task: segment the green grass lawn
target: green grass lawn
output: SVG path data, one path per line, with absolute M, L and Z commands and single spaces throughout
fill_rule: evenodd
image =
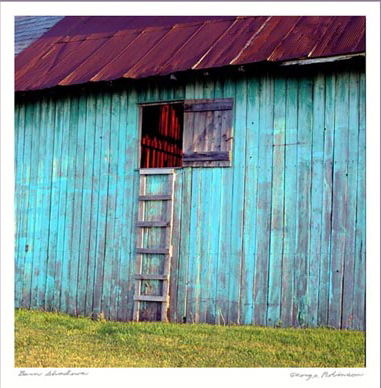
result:
M 355 331 L 342 331 L 322 328 L 314 329 L 296 329 L 266 328 L 251 326 L 217 326 L 202 324 L 123 323 L 111 322 L 96 322 L 86 318 L 74 318 L 67 315 L 37 311 L 15 310 L 15 367 L 87 367 L 91 368 L 102 367 L 365 367 L 365 333 Z

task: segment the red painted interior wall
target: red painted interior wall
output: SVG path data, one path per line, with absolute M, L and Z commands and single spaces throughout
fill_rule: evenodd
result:
M 183 106 L 180 104 L 167 104 L 165 105 L 159 105 L 143 107 L 142 137 L 141 150 L 141 168 L 153 168 L 178 167 L 182 167 L 182 138 L 183 116 Z

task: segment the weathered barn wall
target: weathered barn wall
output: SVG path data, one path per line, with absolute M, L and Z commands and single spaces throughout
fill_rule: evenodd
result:
M 365 329 L 365 74 L 357 71 L 320 72 L 302 77 L 240 74 L 238 78 L 203 77 L 184 85 L 164 88 L 154 81 L 119 92 L 84 93 L 76 97 L 48 97 L 32 102 L 21 102 L 16 104 L 16 307 L 41 308 L 85 315 L 102 312 L 110 319 L 132 320 L 135 256 L 135 224 L 137 216 L 138 176 L 138 102 L 180 99 L 233 97 L 235 101 L 233 168 L 185 168 L 177 170 L 175 186 L 175 225 L 173 239 L 174 255 L 171 273 L 171 320 L 192 322 L 324 326 Z

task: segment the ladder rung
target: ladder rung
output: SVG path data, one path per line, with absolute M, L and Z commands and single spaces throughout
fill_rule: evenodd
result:
M 161 175 L 172 174 L 174 173 L 174 169 L 172 168 L 147 168 L 143 169 L 140 169 L 140 175 L 150 175 L 154 174 Z
M 141 195 L 143 196 L 139 196 L 139 200 L 142 201 L 160 201 L 171 200 L 172 198 L 172 196 L 170 195 Z
M 165 227 L 169 225 L 169 221 L 138 221 L 137 223 L 137 227 Z
M 136 251 L 136 253 L 143 254 L 169 254 L 169 249 L 165 248 L 137 248 Z
M 139 296 L 134 296 L 134 300 L 137 301 L 141 301 L 158 302 L 167 302 L 167 297 L 163 296 L 159 296 L 143 295 L 137 295 Z
M 136 274 L 134 275 L 136 280 L 167 280 L 169 279 L 169 275 L 161 274 Z

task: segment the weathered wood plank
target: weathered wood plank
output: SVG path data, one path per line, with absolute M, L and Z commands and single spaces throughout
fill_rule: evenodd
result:
M 118 93 L 113 93 L 111 97 L 110 124 L 110 144 L 109 167 L 109 182 L 108 191 L 107 214 L 106 247 L 105 267 L 108 267 L 105 273 L 105 285 L 103 291 L 103 297 L 105 306 L 108 306 L 108 313 L 105 307 L 105 316 L 112 320 L 117 317 L 116 304 L 117 300 L 116 295 L 116 284 L 118 273 L 118 267 L 117 252 L 119 248 L 119 241 L 115 233 L 115 225 L 117 221 L 117 215 L 118 211 L 116 204 L 118 189 L 117 185 L 118 173 L 118 153 L 120 106 L 120 99 Z
M 161 175 L 171 174 L 175 171 L 174 170 L 173 168 L 151 168 L 147 169 L 143 168 L 141 169 L 140 170 L 140 174 L 143 175 L 156 175 L 154 174 Z M 132 131 L 132 128 L 131 129 Z
M 169 279 L 169 275 L 167 274 L 135 274 L 134 277 L 137 280 L 167 280 Z
M 84 130 L 85 134 L 83 150 L 83 166 L 82 199 L 82 216 L 80 228 L 79 266 L 78 277 L 77 308 L 78 315 L 86 315 L 86 301 L 87 287 L 92 283 L 88 282 L 89 276 L 89 269 L 94 267 L 91 264 L 92 259 L 89 255 L 89 251 L 91 242 L 91 221 L 93 180 L 94 150 L 95 137 L 96 135 L 95 129 L 96 103 L 94 95 L 88 95 L 85 102 L 83 100 L 84 108 L 84 116 L 80 119 L 85 120 L 85 126 Z
M 82 257 L 81 256 L 81 242 L 84 242 L 84 237 L 81 232 L 82 217 L 84 166 L 84 162 L 86 131 L 86 95 L 81 95 L 78 102 L 77 135 L 77 141 L 74 186 L 74 215 L 73 219 L 72 252 L 70 274 L 70 294 L 71 305 L 69 309 L 69 313 L 77 315 L 84 310 L 78 306 L 78 295 L 80 292 L 79 287 L 86 287 L 86 283 L 79 283 L 79 268 Z
M 319 286 L 318 326 L 328 325 L 329 289 L 330 278 L 331 246 L 332 209 L 333 181 L 333 160 L 335 107 L 336 79 L 336 75 L 331 73 L 326 75 L 325 86 L 325 111 L 324 144 L 324 160 L 323 173 L 324 175 L 322 217 L 321 257 L 320 261 Z
M 115 320 L 123 320 L 122 316 L 123 304 L 122 288 L 126 277 L 124 261 L 126 259 L 122 257 L 123 244 L 122 239 L 123 228 L 125 220 L 123 215 L 124 201 L 124 192 L 126 189 L 126 182 L 128 178 L 126 177 L 124 172 L 126 161 L 127 115 L 127 103 L 128 103 L 126 90 L 119 93 L 120 105 L 120 110 L 118 124 L 118 137 L 117 172 L 116 170 L 117 178 L 116 206 L 115 217 L 115 229 L 114 233 L 116 246 L 115 250 L 116 260 L 116 265 L 114 265 L 113 282 L 114 280 L 113 288 L 114 308 L 115 310 L 112 314 Z M 131 184 L 130 180 L 127 184 Z M 117 268 L 117 273 L 114 272 Z
M 173 200 L 165 203 L 166 207 L 166 216 L 170 221 L 170 228 L 167 229 L 164 237 L 162 240 L 165 246 L 169 247 L 172 243 L 173 219 Z M 170 284 L 167 278 L 162 282 L 162 295 L 167 297 L 167 302 L 162 304 L 161 313 L 161 321 L 166 322 L 168 318 L 169 306 L 169 298 Z M 165 256 L 164 259 L 164 264 L 163 273 L 170 273 L 171 268 L 172 254 L 172 246 L 170 250 Z M 166 183 L 168 190 L 173 194 L 174 186 L 176 177 L 173 173 L 173 175 L 169 175 Z
M 78 278 L 79 244 L 80 246 L 80 230 L 82 206 L 82 190 L 83 168 L 83 164 L 84 140 L 85 136 L 84 132 L 85 128 L 85 97 L 82 95 L 75 99 L 75 104 L 71 112 L 71 125 L 73 125 L 75 132 L 74 138 L 75 148 L 75 154 L 72 155 L 73 160 L 72 181 L 72 209 L 73 213 L 71 225 L 71 241 L 70 250 L 69 283 L 68 302 L 67 309 L 69 314 L 73 315 L 77 315 L 77 304 Z
M 139 203 L 137 200 L 140 190 L 140 176 L 137 170 L 132 177 L 132 180 L 131 197 L 126 198 L 126 193 L 124 200 L 126 211 L 130 218 L 126 224 L 127 227 L 124 230 L 122 242 L 126 249 L 128 248 L 127 254 L 128 259 L 126 262 L 126 269 L 123 273 L 124 277 L 124 286 L 121 290 L 122 296 L 122 309 L 121 314 L 127 320 L 134 320 L 134 309 L 135 305 L 133 300 L 133 296 L 135 293 L 135 287 L 136 285 L 133 278 L 136 268 L 136 248 L 138 245 L 138 236 L 136 223 L 139 215 Z M 130 207 L 126 206 L 130 203 Z
M 247 94 L 246 139 L 245 174 L 245 185 L 243 231 L 242 240 L 243 238 L 243 254 L 241 284 L 240 303 L 241 307 L 240 314 L 240 324 L 251 324 L 253 321 L 253 297 L 256 253 L 255 251 L 256 231 L 256 212 L 257 190 L 258 149 L 259 133 L 259 86 L 257 77 L 248 77 Z
M 189 264 L 187 281 L 188 285 L 187 290 L 186 317 L 186 321 L 192 323 L 197 322 L 196 311 L 197 307 L 196 300 L 198 291 L 196 290 L 199 286 L 199 277 L 197 265 L 198 263 L 198 254 L 197 249 L 199 245 L 198 238 L 199 236 L 198 231 L 198 227 L 200 208 L 200 169 L 195 169 L 190 173 L 192 174 L 191 183 L 191 196 L 190 221 L 190 228 L 188 237 L 189 239 L 189 255 L 188 266 Z
M 140 305 L 135 298 L 141 295 L 141 282 L 135 279 L 134 300 L 134 305 L 133 320 L 138 321 L 140 317 Z M 146 182 L 147 178 L 143 174 L 139 178 L 139 195 L 144 195 L 146 192 Z M 135 263 L 135 273 L 138 274 L 142 273 L 142 259 L 141 255 L 137 255 Z M 138 220 L 144 219 L 145 207 L 145 203 L 140 201 L 138 211 Z M 137 230 L 137 236 L 136 240 L 137 248 L 142 246 L 143 240 L 143 230 Z
M 225 293 L 229 286 L 229 265 L 231 254 L 231 235 L 232 213 L 232 205 L 233 169 L 228 168 L 222 170 L 220 218 L 221 221 L 219 237 L 219 262 L 217 276 L 217 289 L 216 318 L 218 324 L 222 324 L 227 323 L 229 307 L 228 300 L 228 295 Z M 223 96 L 225 98 L 231 98 L 235 97 L 235 82 L 229 77 L 224 81 Z
M 219 257 L 218 253 L 219 247 L 219 238 L 221 221 L 220 218 L 221 194 L 221 190 L 222 172 L 220 168 L 212 168 L 211 189 L 210 207 L 209 218 L 209 233 L 207 253 L 210 258 L 210 262 L 208 270 L 207 286 L 208 292 L 207 296 L 206 319 L 206 323 L 217 323 L 217 314 L 216 310 L 217 296 L 217 285 L 218 263 Z
M 286 103 L 285 120 L 286 122 L 285 143 L 295 144 L 295 146 L 284 147 L 285 151 L 284 204 L 283 243 L 282 272 L 282 288 L 281 311 L 281 317 L 282 325 L 287 327 L 293 325 L 294 297 L 295 284 L 294 273 L 294 269 L 296 246 L 296 210 L 297 204 L 296 200 L 297 186 L 297 173 L 298 171 L 297 158 L 298 125 L 297 120 L 298 98 L 298 84 L 296 78 L 288 78 L 286 82 Z
M 107 219 L 108 182 L 109 178 L 108 170 L 109 168 L 110 146 L 110 123 L 109 119 L 110 105 L 110 95 L 105 93 L 99 98 L 102 98 L 101 107 L 101 130 L 99 140 L 101 142 L 99 183 L 100 187 L 99 191 L 98 204 L 97 232 L 96 253 L 96 262 L 94 288 L 93 313 L 96 315 L 103 313 L 104 302 L 102 300 L 102 292 L 105 282 L 104 276 L 106 247 Z
M 111 294 L 112 306 L 110 310 L 110 314 L 114 319 L 125 320 L 124 316 L 126 303 L 125 305 L 123 298 L 125 297 L 122 293 L 122 289 L 126 281 L 128 281 L 128 274 L 124 262 L 130 258 L 123 256 L 123 244 L 122 235 L 125 224 L 125 220 L 123 215 L 124 201 L 124 193 L 126 189 L 126 184 L 132 186 L 131 172 L 124 172 L 127 163 L 127 159 L 132 155 L 132 161 L 136 161 L 136 152 L 127 153 L 126 146 L 126 141 L 128 129 L 127 115 L 128 103 L 126 90 L 118 93 L 118 98 L 119 116 L 115 121 L 115 125 L 117 129 L 118 143 L 117 163 L 116 174 L 116 193 L 115 216 L 114 236 L 115 242 L 115 257 L 112 278 L 112 290 Z M 131 233 L 129 238 L 134 240 L 135 233 Z M 139 136 L 135 128 L 136 138 L 140 137 Z M 132 300 L 132 294 L 128 297 Z M 135 127 L 140 130 L 139 126 Z M 139 146 L 135 148 L 139 150 Z
M 51 155 L 49 176 L 51 181 L 50 198 L 46 198 L 49 207 L 48 212 L 49 224 L 49 228 L 47 232 L 47 255 L 44 308 L 50 312 L 53 308 L 55 274 L 56 258 L 58 217 L 59 193 L 59 182 L 58 169 L 60 149 L 62 142 L 62 108 L 59 107 L 58 101 L 51 101 L 50 107 L 52 116 L 50 123 L 50 129 L 52 138 L 50 151 Z
M 171 195 L 146 195 L 142 196 L 139 196 L 139 201 L 164 201 L 171 200 Z
M 256 247 L 257 257 L 255 273 L 254 302 L 254 323 L 260 325 L 266 325 L 266 320 L 268 281 L 268 266 L 270 242 L 270 234 L 271 195 L 272 163 L 272 135 L 273 111 L 267 108 L 273 106 L 273 81 L 268 74 L 261 78 L 260 85 L 261 90 L 260 97 L 260 131 L 259 135 L 261 139 L 258 150 L 260 163 L 258 167 L 258 184 L 257 207 L 257 234 Z
M 181 223 L 179 256 L 178 273 L 178 289 L 177 304 L 178 318 L 180 322 L 186 321 L 189 322 L 189 317 L 187 317 L 187 307 L 189 283 L 189 274 L 188 276 L 189 267 L 190 231 L 192 187 L 192 168 L 185 168 L 183 171 L 182 198 L 181 199 Z M 174 194 L 177 195 L 177 190 Z
M 194 152 L 193 148 L 194 126 L 195 115 L 191 112 L 184 112 L 183 131 L 183 152 L 186 153 L 192 153 Z
M 134 296 L 134 301 L 138 301 L 155 302 L 164 302 L 166 301 L 166 297 L 164 296 L 144 295 L 139 295 L 141 296 Z
M 206 322 L 214 324 L 218 322 L 217 311 L 217 280 L 219 268 L 219 256 L 221 217 L 220 209 L 221 205 L 222 177 L 222 169 L 215 167 L 212 169 L 211 194 L 209 219 L 210 231 L 208 245 L 208 255 L 210 255 L 210 263 L 208 275 L 208 297 L 206 313 Z M 220 125 L 216 124 L 213 143 L 211 143 L 211 151 L 215 150 L 216 143 L 221 135 L 221 120 L 218 119 L 219 110 L 213 113 L 213 119 L 217 124 L 220 120 Z M 217 83 L 216 78 L 213 83 L 213 94 L 210 94 L 210 97 L 221 98 L 223 91 L 221 87 L 221 83 Z
M 137 227 L 143 228 L 156 227 L 166 227 L 169 225 L 169 221 L 138 221 L 137 223 Z
M 201 215 L 199 233 L 200 249 L 199 247 L 200 257 L 200 293 L 199 316 L 200 322 L 208 322 L 207 319 L 209 300 L 209 295 L 211 271 L 211 264 L 213 260 L 213 255 L 210 254 L 209 246 L 210 246 L 211 221 L 210 217 L 211 209 L 211 193 L 212 170 L 208 169 L 201 170 L 201 176 L 200 180 L 202 196 L 200 201 L 201 211 Z M 203 144 L 200 144 L 200 149 L 209 152 L 212 140 L 210 136 L 213 132 L 213 112 L 207 110 L 205 119 Z M 202 96 L 206 99 L 213 98 L 214 96 L 214 81 L 209 78 L 204 80 Z M 205 165 L 210 165 L 210 162 L 206 162 Z
M 86 315 L 92 314 L 99 314 L 101 309 L 97 310 L 94 302 L 95 292 L 95 288 L 101 287 L 101 283 L 98 283 L 102 263 L 101 259 L 98 255 L 97 249 L 99 242 L 98 230 L 99 222 L 98 216 L 100 208 L 100 193 L 102 185 L 101 178 L 102 153 L 103 135 L 102 123 L 103 101 L 103 95 L 99 93 L 94 95 L 95 113 L 94 143 L 93 156 L 92 190 L 91 203 L 91 216 L 89 226 L 90 226 L 89 243 L 89 260 L 86 295 Z
M 323 192 L 324 186 L 324 137 L 325 89 L 325 79 L 324 74 L 320 73 L 314 78 L 313 95 L 313 101 L 312 158 L 311 164 L 312 172 L 312 183 L 311 199 L 312 203 L 311 210 L 310 226 L 311 230 L 311 241 L 309 253 L 310 260 L 309 263 L 308 296 L 307 323 L 308 326 L 316 327 L 318 323 L 318 308 L 319 286 L 319 272 L 321 260 L 321 251 Z
M 214 111 L 213 114 L 213 120 L 215 124 L 215 136 L 214 143 L 212 146 L 211 150 L 214 151 L 220 151 L 221 149 L 222 126 L 222 115 L 223 111 Z M 216 77 L 214 84 L 214 98 L 221 98 L 223 95 L 223 79 L 220 78 L 222 77 Z M 234 105 L 234 100 L 233 103 Z
M 221 151 L 228 151 L 232 150 L 233 146 L 233 135 L 232 131 L 233 119 L 233 112 L 231 109 L 230 111 L 226 111 L 222 113 L 221 118 L 222 122 L 221 127 Z
M 345 240 L 346 236 L 348 191 L 347 182 L 347 172 L 348 146 L 348 117 L 349 113 L 348 109 L 349 95 L 347 86 L 349 79 L 348 73 L 338 74 L 336 81 L 335 114 L 334 157 L 333 184 L 332 229 L 331 262 L 330 290 L 329 299 L 329 306 L 328 325 L 337 328 L 341 328 L 342 300 L 342 291 L 344 264 Z
M 211 144 L 211 151 L 221 151 L 222 131 L 222 125 L 223 121 L 222 119 L 222 115 L 220 111 L 214 111 L 213 114 L 214 132 L 214 136 L 213 140 Z
M 202 176 L 203 170 L 197 168 L 196 173 L 194 169 L 194 179 L 192 179 L 192 183 L 198 181 L 199 190 L 200 194 L 197 198 L 197 208 L 194 208 L 194 216 L 197 221 L 197 230 L 195 236 L 194 234 L 195 240 L 194 248 L 195 256 L 195 262 L 194 283 L 195 287 L 194 298 L 194 322 L 198 323 L 200 322 L 201 308 L 202 301 L 201 300 L 201 277 L 202 267 L 201 263 L 202 259 L 201 254 L 201 241 L 202 237 L 201 230 L 200 226 L 203 224 L 202 219 L 202 213 L 203 209 L 201 203 L 203 199 L 201 181 L 202 183 Z
M 28 123 L 28 127 L 31 133 L 30 167 L 29 196 L 28 200 L 27 221 L 27 242 L 24 247 L 25 253 L 24 281 L 22 295 L 22 306 L 26 308 L 31 308 L 32 278 L 34 275 L 33 266 L 33 262 L 35 245 L 34 241 L 35 227 L 35 219 L 37 195 L 38 163 L 39 158 L 38 157 L 40 129 L 41 101 L 37 101 L 34 105 L 31 112 L 30 121 L 27 116 Z
M 354 281 L 355 250 L 356 232 L 356 222 L 357 190 L 358 160 L 359 120 L 359 77 L 358 73 L 351 72 L 349 75 L 349 104 L 348 108 L 349 112 L 348 121 L 348 151 L 347 168 L 348 190 L 347 216 L 346 235 L 344 258 L 345 262 L 343 277 L 342 306 L 341 328 L 346 329 L 351 329 L 353 324 L 353 295 L 355 286 Z
M 41 231 L 43 237 L 41 241 L 41 269 L 39 275 L 39 307 L 45 308 L 46 294 L 45 296 L 47 279 L 52 277 L 53 265 L 50 266 L 50 272 L 48 267 L 49 263 L 49 251 L 48 251 L 50 235 L 50 219 L 51 197 L 52 173 L 54 138 L 54 132 L 55 120 L 54 109 L 55 105 L 53 100 L 49 97 L 47 109 L 47 129 L 45 142 L 46 142 L 45 148 L 44 167 L 43 173 L 44 175 L 43 194 L 42 221 Z
M 18 291 L 17 283 L 19 282 L 20 264 L 20 257 L 18 253 L 19 249 L 20 229 L 20 212 L 21 214 L 20 208 L 21 190 L 22 163 L 23 153 L 19 148 L 23 149 L 22 144 L 24 140 L 24 125 L 19 125 L 20 110 L 24 112 L 25 106 L 16 107 L 14 111 L 14 168 L 15 174 L 14 203 L 15 232 L 14 260 L 15 266 L 14 298 L 15 302 L 15 308 L 19 308 Z
M 154 248 L 138 248 L 140 247 L 136 248 L 136 253 L 141 254 L 167 254 L 169 253 L 169 249 L 167 248 L 158 248 L 160 247 Z
M 298 84 L 299 91 L 298 120 L 298 186 L 297 209 L 297 229 L 295 271 L 295 308 L 294 323 L 300 326 L 305 326 L 308 320 L 307 315 L 308 274 L 309 260 L 308 254 L 310 247 L 310 222 L 311 212 L 310 207 L 311 201 L 310 197 L 311 187 L 311 156 L 312 134 L 312 82 L 310 78 L 300 78 Z
M 185 82 L 176 82 L 174 86 L 174 99 L 184 99 L 185 97 Z
M 212 112 L 207 112 L 206 123 L 205 125 L 206 129 L 206 133 L 203 149 L 205 152 L 214 150 L 214 146 L 216 133 L 217 122 L 214 122 L 214 113 L 216 112 L 210 111 Z
M 54 284 L 55 256 L 55 249 L 57 244 L 56 239 L 57 216 L 54 217 L 52 213 L 57 211 L 58 200 L 57 179 L 53 176 L 56 171 L 57 161 L 56 159 L 57 155 L 56 144 L 57 140 L 56 113 L 56 102 L 50 98 L 48 109 L 49 109 L 48 125 L 48 129 L 46 141 L 46 153 L 45 168 L 46 182 L 44 204 L 45 202 L 44 214 L 45 220 L 43 230 L 45 237 L 43 248 L 43 252 L 46 252 L 46 260 L 44 264 L 45 270 L 45 277 L 42 281 L 40 290 L 42 307 L 50 311 L 52 307 Z M 52 183 L 54 179 L 55 184 Z
M 158 99 L 161 101 L 170 101 L 172 98 L 173 100 L 173 93 L 172 88 L 170 88 L 168 83 L 160 82 L 159 82 L 155 85 L 157 85 L 158 95 Z
M 24 298 L 25 286 L 30 278 L 28 268 L 30 272 L 30 262 L 32 255 L 30 248 L 32 243 L 33 234 L 31 230 L 31 220 L 32 214 L 30 208 L 34 202 L 31 198 L 33 197 L 33 190 L 31 184 L 32 180 L 33 166 L 32 162 L 33 158 L 34 116 L 38 107 L 38 103 L 34 104 L 30 103 L 26 105 L 25 118 L 25 133 L 23 181 L 25 185 L 25 195 L 23 199 L 25 205 L 24 214 L 22 220 L 22 232 L 23 238 L 19 240 L 19 251 L 22 258 L 22 268 L 20 274 L 22 277 L 19 284 L 20 289 L 20 293 L 19 297 L 21 306 L 26 307 Z
M 184 112 L 183 123 L 183 152 L 193 152 L 193 133 L 194 127 L 193 123 L 194 119 L 194 115 L 190 112 Z M 185 98 L 192 99 L 195 97 L 195 86 L 193 82 L 188 82 L 185 87 Z
M 192 138 L 187 138 L 191 143 L 191 147 L 187 147 L 184 143 L 183 152 L 187 152 L 187 148 L 189 148 L 189 152 L 194 152 L 203 151 L 203 143 L 206 132 L 205 125 L 207 113 L 208 112 L 204 111 L 200 112 L 191 112 L 192 119 L 187 119 L 188 123 L 193 126 L 192 131 Z M 203 98 L 203 81 L 196 79 L 194 87 L 194 95 L 195 99 L 199 99 Z M 206 163 L 202 162 L 193 162 L 192 166 L 201 167 Z M 184 112 L 184 115 L 188 116 L 188 112 Z M 186 132 L 185 128 L 183 132 Z M 183 165 L 186 166 L 186 164 Z
M 214 119 L 214 111 L 212 110 L 206 112 L 205 129 L 205 137 L 203 147 L 203 151 L 212 151 L 212 144 L 214 141 L 215 126 Z M 209 77 L 204 80 L 203 89 L 203 99 L 210 99 L 211 102 L 213 102 L 217 99 L 214 98 L 214 82 L 213 78 Z
M 193 113 L 194 115 L 194 119 L 193 126 L 194 124 L 193 135 L 193 149 L 194 153 L 203 152 L 203 146 L 205 142 L 206 134 L 206 128 L 207 112 L 200 112 L 198 113 Z
M 64 254 L 65 250 L 66 219 L 67 199 L 68 170 L 69 146 L 69 132 L 70 102 L 68 97 L 59 102 L 62 107 L 62 120 L 59 124 L 62 128 L 62 137 L 58 146 L 60 150 L 59 159 L 60 160 L 58 174 L 60 178 L 59 181 L 59 189 L 58 220 L 56 255 L 54 287 L 53 304 L 56 309 L 61 311 L 65 311 L 61 303 L 64 283 L 64 276 L 67 277 L 68 261 Z
M 40 136 L 38 146 L 38 167 L 37 171 L 38 175 L 37 180 L 37 197 L 35 219 L 34 244 L 33 270 L 32 281 L 32 288 L 31 303 L 34 309 L 42 306 L 42 299 L 43 295 L 41 295 L 43 278 L 46 277 L 45 267 L 46 253 L 43 249 L 46 234 L 43 234 L 45 218 L 45 186 L 47 178 L 45 173 L 46 169 L 46 143 L 48 128 L 48 114 L 49 116 L 48 103 L 49 103 L 47 98 L 43 98 L 41 107 Z
M 270 250 L 269 261 L 269 288 L 267 302 L 267 326 L 279 325 L 281 318 L 281 305 L 282 271 L 283 241 L 284 207 L 284 197 L 285 147 L 275 147 L 285 143 L 285 124 L 286 102 L 286 82 L 284 78 L 275 78 L 274 83 L 274 100 L 273 135 L 272 176 L 272 195 L 271 218 Z
M 135 264 L 136 232 L 136 225 L 139 202 L 138 203 L 139 187 L 139 172 L 134 170 L 138 167 L 138 155 L 139 151 L 137 145 L 139 140 L 139 134 L 136 130 L 139 126 L 139 118 L 138 109 L 136 104 L 137 98 L 137 92 L 134 90 L 130 90 L 128 95 L 127 116 L 124 122 L 120 122 L 120 129 L 127 128 L 126 133 L 126 155 L 132 155 L 132 157 L 126 157 L 126 162 L 124 167 L 125 171 L 123 176 L 126 181 L 126 187 L 124 191 L 123 206 L 121 244 L 122 247 L 121 256 L 122 261 L 120 274 L 121 284 L 121 315 L 124 320 L 131 320 L 133 313 L 133 305 L 134 283 L 132 276 L 134 272 Z
M 230 159 L 230 152 L 228 151 L 207 151 L 209 152 L 204 152 L 184 153 L 183 156 L 183 165 L 186 166 L 186 164 L 184 164 L 188 162 L 199 161 L 229 161 Z
M 233 106 L 233 99 L 216 99 L 212 101 L 210 99 L 206 99 L 202 100 L 198 99 L 193 101 L 187 99 L 184 103 L 184 112 L 190 111 L 197 112 L 202 112 L 222 110 L 231 110 Z
M 66 260 L 63 266 L 62 279 L 62 284 L 60 297 L 61 299 L 61 311 L 66 312 L 73 311 L 74 302 L 70 300 L 69 290 L 70 286 L 70 273 L 72 265 L 71 261 L 72 253 L 72 239 L 73 229 L 74 207 L 74 193 L 75 171 L 75 165 L 77 142 L 78 102 L 78 98 L 74 99 L 69 99 L 68 104 L 69 104 L 67 117 L 68 131 L 68 159 L 67 172 L 66 199 L 65 236 L 63 250 L 63 258 Z
M 361 73 L 359 84 L 359 127 L 358 150 L 358 167 L 357 190 L 356 228 L 355 257 L 354 279 L 353 308 L 353 329 L 358 330 L 365 330 L 366 324 L 365 304 L 366 300 L 366 258 L 365 254 L 366 250 L 366 205 L 365 201 L 366 195 L 366 175 L 365 173 L 366 165 L 366 83 L 365 74 Z
M 181 238 L 182 200 L 183 174 L 183 170 L 177 170 L 174 186 L 173 201 L 173 213 L 172 236 L 172 253 L 170 284 L 169 295 L 170 293 L 170 303 L 169 310 L 171 322 L 182 322 L 182 316 L 180 316 L 177 308 L 178 300 L 180 269 L 180 246 Z
M 208 247 L 210 240 L 211 225 L 210 220 L 211 193 L 212 171 L 211 169 L 202 169 L 200 179 L 200 189 L 202 193 L 200 200 L 200 207 L 201 207 L 198 231 L 199 251 L 199 270 L 200 274 L 199 281 L 200 294 L 199 311 L 199 322 L 206 322 L 207 308 L 209 292 L 210 267 L 212 258 L 209 251 Z
M 160 95 L 162 95 L 163 92 L 161 87 L 158 84 L 158 83 L 153 80 L 151 80 L 147 85 L 145 99 L 147 102 L 152 101 L 166 100 L 166 98 L 161 98 Z
M 24 228 L 26 207 L 25 202 L 25 196 L 27 192 L 24 179 L 23 179 L 26 166 L 30 163 L 28 159 L 24 160 L 24 155 L 27 155 L 24 151 L 27 136 L 25 128 L 26 108 L 24 103 L 19 106 L 15 106 L 15 144 L 14 153 L 15 159 L 14 164 L 15 174 L 14 213 L 16 222 L 15 245 L 15 281 L 14 285 L 15 297 L 15 308 L 19 308 L 21 301 L 21 293 L 24 271 L 24 256 L 21 248 L 23 245 L 25 251 L 25 226 Z
M 228 295 L 229 302 L 228 323 L 234 323 L 239 324 L 240 312 L 240 296 L 241 288 L 242 252 L 243 221 L 244 207 L 245 176 L 246 136 L 247 89 L 247 82 L 246 77 L 241 77 L 236 84 L 235 128 L 236 138 L 234 145 L 233 184 L 232 203 L 232 220 L 231 247 L 231 256 L 229 266 L 229 291 Z

